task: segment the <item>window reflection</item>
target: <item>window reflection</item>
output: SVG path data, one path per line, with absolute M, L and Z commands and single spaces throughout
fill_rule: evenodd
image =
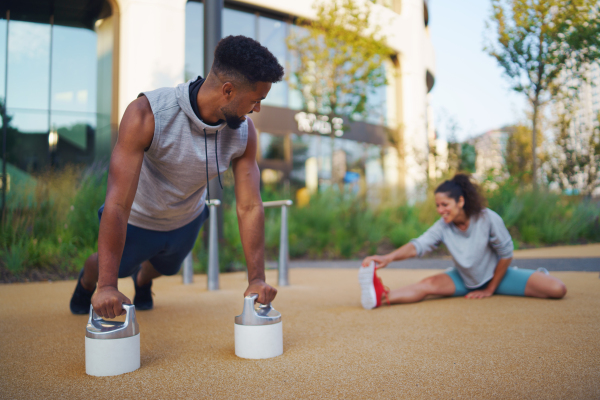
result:
M 6 27 L 7 21 L 3 19 L 0 19 L 0 106 L 4 106 L 5 86 L 6 48 Z
M 44 17 L 41 11 L 36 14 L 36 22 L 16 20 L 0 20 L 0 96 L 4 97 L 4 73 L 7 72 L 7 116 L 6 120 L 7 162 L 27 172 L 36 172 L 50 164 L 60 166 L 70 163 L 89 163 L 94 160 L 99 124 L 102 131 L 102 148 L 109 155 L 111 132 L 112 69 L 112 56 L 114 23 L 110 15 L 110 6 L 105 1 L 102 8 L 97 4 L 85 12 L 85 18 L 79 20 L 62 7 L 60 11 L 69 17 L 60 14 L 54 20 L 70 26 L 50 25 L 51 15 Z M 5 59 L 6 28 L 8 24 L 8 60 Z M 17 14 L 23 19 L 28 15 Z M 45 19 L 49 23 L 39 23 Z M 102 93 L 97 93 L 100 85 Z
M 292 170 L 290 175 L 291 179 L 302 185 L 308 178 L 305 171 L 310 171 L 309 165 L 315 165 L 319 180 L 329 180 L 331 176 L 331 139 L 326 136 L 320 136 L 308 134 L 301 135 L 291 134 L 292 156 Z M 384 175 L 381 166 L 380 147 L 352 140 L 334 138 L 334 164 L 346 164 L 334 166 L 339 173 L 351 173 L 360 176 L 365 176 L 367 167 L 369 164 L 369 176 L 372 180 L 377 181 L 379 174 Z M 337 179 L 342 177 L 337 175 Z
M 59 26 L 54 26 L 53 30 L 52 81 L 51 89 L 52 89 L 51 110 L 74 111 L 88 113 L 95 113 L 97 95 L 96 90 L 97 68 L 96 50 L 97 44 L 96 33 L 90 30 Z
M 203 4 L 195 1 L 189 1 L 186 5 L 185 45 L 185 80 L 187 81 L 198 76 L 204 76 L 203 53 L 204 36 L 203 19 Z
M 10 126 L 16 129 L 23 134 L 38 133 L 48 133 L 48 124 L 49 114 L 48 110 L 34 110 L 23 108 L 15 108 L 7 107 L 7 113 L 9 120 Z M 10 97 L 8 97 L 9 103 L 10 101 Z
M 261 133 L 260 138 L 261 158 L 264 160 L 285 160 L 284 137 L 280 136 L 273 135 L 268 133 Z
M 256 40 L 256 16 L 250 13 L 224 8 L 222 15 L 222 33 L 224 38 L 230 35 L 242 35 Z
M 50 43 L 51 25 L 45 24 L 17 21 L 9 21 L 8 82 L 7 106 L 11 108 L 48 110 L 48 102 L 50 70 Z M 45 130 L 48 130 L 47 123 Z
M 287 59 L 286 61 L 287 48 L 285 40 L 287 35 L 287 24 L 282 21 L 260 16 L 259 19 L 259 39 L 261 44 L 269 49 L 278 60 L 281 65 L 285 68 Z M 287 83 L 284 79 L 284 81 L 273 84 L 271 89 L 267 97 L 262 104 L 282 107 L 287 107 Z
M 371 88 L 367 100 L 368 115 L 365 119 L 366 122 L 378 125 L 387 126 L 387 86 L 380 86 L 375 88 Z M 385 70 L 385 64 L 380 67 Z

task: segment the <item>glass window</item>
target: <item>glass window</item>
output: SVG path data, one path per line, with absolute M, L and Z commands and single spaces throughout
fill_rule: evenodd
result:
M 92 8 L 76 13 L 67 7 L 60 8 L 61 15 L 55 15 L 56 25 L 50 25 L 50 15 L 46 16 L 48 23 L 43 23 L 43 14 L 36 15 L 36 22 L 14 20 L 8 21 L 8 78 L 6 86 L 7 94 L 7 160 L 19 168 L 29 172 L 39 171 L 50 163 L 56 166 L 61 166 L 71 163 L 89 163 L 93 161 L 99 147 L 109 155 L 111 138 L 112 68 L 112 55 L 115 25 L 110 13 L 110 6 L 105 1 L 100 8 L 97 1 Z M 6 20 L 0 22 L 0 60 L 4 60 Z M 4 96 L 4 64 L 0 68 L 1 79 L 0 96 Z M 98 126 L 101 120 L 102 140 L 98 141 Z
M 12 126 L 23 132 L 32 133 L 48 132 L 48 114 L 50 79 L 50 47 L 51 25 L 19 21 L 9 21 L 8 83 L 7 100 L 8 113 L 18 113 L 12 120 Z
M 241 35 L 255 39 L 256 39 L 256 15 L 250 13 L 224 8 L 222 16 L 222 33 L 224 38 L 230 35 Z
M 384 181 L 384 174 L 381 157 L 381 150 L 379 146 L 373 145 L 367 145 L 367 156 L 365 166 L 365 176 L 367 185 L 371 185 L 382 184 Z
M 278 60 L 281 65 L 286 69 L 287 46 L 285 40 L 287 36 L 287 24 L 282 21 L 261 16 L 259 19 L 259 40 L 261 44 L 269 49 Z M 288 90 L 287 89 L 287 83 L 284 79 L 283 81 L 273 84 L 271 89 L 267 97 L 261 104 L 283 107 L 287 107 Z
M 291 179 L 299 182 L 304 183 L 306 175 L 305 172 L 306 168 L 305 163 L 311 156 L 309 149 L 310 145 L 309 140 L 310 139 L 309 135 L 301 135 L 291 134 L 292 160 L 292 170 L 290 176 Z
M 0 106 L 4 105 L 5 87 L 5 82 L 6 60 L 6 37 L 7 21 L 4 19 L 0 19 Z
M 97 60 L 96 56 L 97 40 L 95 32 L 85 29 L 58 26 L 54 26 L 52 49 L 52 79 L 51 116 L 50 129 L 58 134 L 58 138 L 66 140 L 65 146 L 74 146 L 75 149 L 88 150 L 88 132 L 96 128 L 96 105 L 97 95 L 96 90 L 97 68 Z M 57 148 L 60 152 L 62 146 L 61 142 Z
M 97 69 L 97 40 L 96 33 L 90 30 L 60 26 L 54 26 L 53 30 L 52 57 L 52 96 L 51 109 L 56 110 L 86 113 L 95 113 L 97 95 L 96 91 Z
M 285 160 L 285 154 L 284 137 L 280 136 L 276 136 L 268 133 L 261 133 L 260 138 L 261 158 L 264 160 Z
M 117 128 L 111 125 L 112 93 L 112 74 L 115 21 L 113 17 L 109 17 L 96 24 L 97 46 L 97 66 L 98 82 L 96 90 L 97 94 L 96 107 L 96 129 L 94 147 L 95 158 L 98 160 L 104 160 L 109 158 L 111 153 L 112 137 L 112 131 Z
M 203 23 L 203 4 L 195 1 L 189 1 L 186 5 L 185 45 L 185 80 L 187 81 L 198 76 L 204 76 L 203 53 L 204 36 Z
M 293 84 L 289 85 L 292 86 L 297 80 L 293 72 L 298 69 L 298 60 L 297 55 L 295 52 L 288 49 L 288 64 L 286 67 L 286 74 L 289 80 Z M 288 106 L 290 109 L 299 110 L 303 109 L 303 100 L 301 92 L 298 90 L 292 90 L 290 86 L 290 90 L 288 92 Z M 308 29 L 295 25 L 289 25 L 289 33 L 296 35 L 304 35 L 308 34 Z
M 380 86 L 378 87 L 369 87 L 367 95 L 367 108 L 368 114 L 365 119 L 365 121 L 372 124 L 386 126 L 387 124 L 387 86 Z M 381 65 L 381 69 L 385 70 L 385 65 Z

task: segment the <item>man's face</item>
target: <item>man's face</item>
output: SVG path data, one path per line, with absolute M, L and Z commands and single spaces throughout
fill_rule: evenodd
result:
M 220 109 L 224 116 L 227 124 L 230 129 L 238 129 L 246 119 L 246 115 L 255 112 L 260 112 L 261 102 L 267 95 L 270 90 L 272 83 L 270 82 L 256 82 L 254 90 L 250 89 L 245 91 L 238 91 L 234 98 L 230 103 Z

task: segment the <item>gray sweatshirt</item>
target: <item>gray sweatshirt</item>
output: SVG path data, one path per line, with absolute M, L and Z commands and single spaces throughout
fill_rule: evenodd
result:
M 248 134 L 248 125 L 246 120 L 237 130 L 230 129 L 224 122 L 218 126 L 207 125 L 195 115 L 189 100 L 189 89 L 190 81 L 173 88 L 163 88 L 143 93 L 149 101 L 155 120 L 155 131 L 151 145 L 144 155 L 138 186 L 128 222 L 132 225 L 146 229 L 158 231 L 168 231 L 180 228 L 192 221 L 203 211 L 205 202 L 207 181 L 226 171 L 233 160 L 243 155 L 246 149 Z
M 483 285 L 492 278 L 499 259 L 512 258 L 513 252 L 513 244 L 511 236 L 499 215 L 486 207 L 478 216 L 472 216 L 467 230 L 463 232 L 453 223 L 446 224 L 443 219 L 439 220 L 417 239 L 411 240 L 416 249 L 418 258 L 435 248 L 442 242 L 446 245 L 452 257 L 458 272 L 462 278 L 467 288 L 476 288 Z

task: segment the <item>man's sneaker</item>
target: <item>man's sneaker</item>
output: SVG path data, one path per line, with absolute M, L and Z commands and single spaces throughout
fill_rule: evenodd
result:
M 153 307 L 152 290 L 151 292 L 152 282 L 151 280 L 147 285 L 139 286 L 137 284 L 137 278 L 140 268 L 139 268 L 133 273 L 132 277 L 134 284 L 135 290 L 135 294 L 133 302 L 135 306 L 136 310 L 151 310 Z
M 360 268 L 358 277 L 361 288 L 361 301 L 363 308 L 368 310 L 381 306 L 382 298 L 385 298 L 388 305 L 390 304 L 388 297 L 389 289 L 383 285 L 380 278 L 376 274 L 375 263 L 371 262 L 369 266 Z
M 77 279 L 77 284 L 74 292 L 71 299 L 70 304 L 70 309 L 73 314 L 81 315 L 82 314 L 89 314 L 90 311 L 91 299 L 95 289 L 91 292 L 85 289 L 81 283 L 81 279 L 83 275 L 84 270 L 82 269 Z

